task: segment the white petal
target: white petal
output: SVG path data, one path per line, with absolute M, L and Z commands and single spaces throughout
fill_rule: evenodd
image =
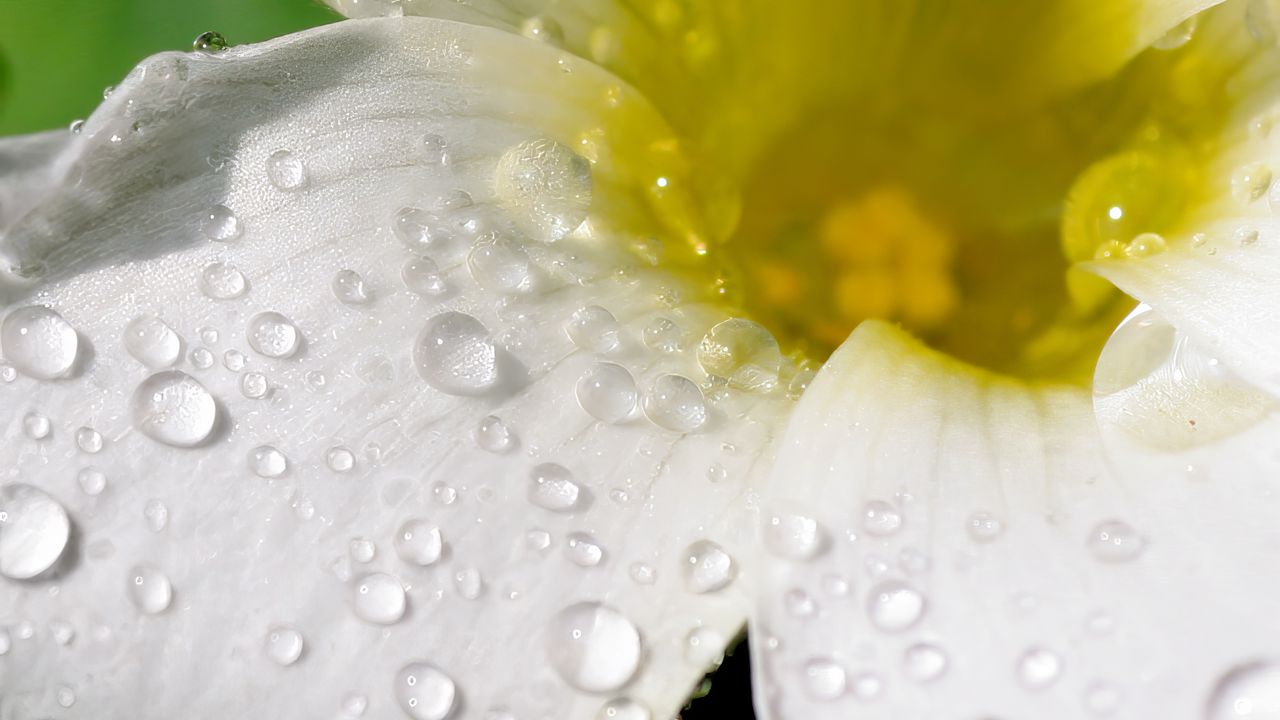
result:
M 598 423 L 575 400 L 575 384 L 598 361 L 616 362 L 635 376 L 642 399 L 656 377 L 677 372 L 702 382 L 691 348 L 721 313 L 673 299 L 698 293 L 631 256 L 632 237 L 670 237 L 649 218 L 638 155 L 612 152 L 663 136 L 663 124 L 642 103 L 616 111 L 597 101 L 619 82 L 600 70 L 507 33 L 448 22 L 410 19 L 352 21 L 221 54 L 157 55 L 122 83 L 59 158 L 76 172 L 8 229 L 2 249 L 12 268 L 3 284 L 16 336 L 5 348 L 8 363 L 0 388 L 4 482 L 33 484 L 65 508 L 73 528 L 60 562 L 32 582 L 0 579 L 0 621 L 13 643 L 0 665 L 0 715 L 61 715 L 65 699 L 95 716 L 336 717 L 367 705 L 367 717 L 400 717 L 411 700 L 420 717 L 474 717 L 503 708 L 520 717 L 590 718 L 613 694 L 633 697 L 664 718 L 674 713 L 705 670 L 706 654 L 686 654 L 685 638 L 698 627 L 702 644 L 728 642 L 743 622 L 748 599 L 743 582 L 709 559 L 696 581 L 717 591 L 690 593 L 688 547 L 708 540 L 739 560 L 753 533 L 745 519 L 753 478 L 787 400 L 734 393 L 706 405 L 706 423 L 688 434 L 659 429 L 637 408 L 619 418 L 616 382 Z M 31 500 L 35 537 L 0 528 L 0 559 L 12 552 L 21 575 L 48 563 L 58 516 Z M 397 212 L 411 206 L 436 214 L 429 254 L 439 278 L 397 238 Z M 578 349 L 564 330 L 578 309 L 594 304 L 612 311 L 619 327 L 596 324 L 577 336 L 617 340 Z M 657 317 L 670 317 L 684 333 L 683 352 L 661 353 L 643 344 L 643 329 Z M 599 159 L 590 165 L 567 149 L 585 131 L 599 132 Z M 514 176 L 502 157 L 541 148 Z M 66 328 L 30 305 L 51 306 L 75 331 Z M 472 221 L 502 237 L 472 240 Z M 398 230 L 419 234 L 411 213 Z
M 1096 423 L 1088 395 L 1075 389 L 1034 388 L 976 372 L 926 350 L 897 329 L 865 323 L 823 368 L 797 408 L 762 503 L 765 543 L 759 611 L 753 621 L 753 657 L 757 660 L 758 704 L 771 718 L 1119 717 L 1217 720 L 1237 715 L 1205 715 L 1219 682 L 1235 667 L 1274 657 L 1280 630 L 1272 605 L 1277 583 L 1267 568 L 1280 535 L 1276 529 L 1274 416 L 1220 440 L 1177 453 L 1149 447 L 1134 424 Z M 798 517 L 815 520 L 822 542 L 814 558 L 797 560 L 798 535 L 770 533 Z M 1271 688 L 1265 677 L 1253 691 Z

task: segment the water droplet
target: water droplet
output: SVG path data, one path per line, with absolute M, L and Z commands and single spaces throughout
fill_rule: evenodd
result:
M 628 571 L 630 577 L 636 584 L 643 585 L 652 585 L 656 580 L 656 570 L 653 566 L 643 562 L 635 562 L 630 565 Z
M 1002 534 L 1004 529 L 1003 522 L 991 513 L 984 511 L 976 511 L 969 516 L 966 525 L 966 530 L 969 536 L 974 542 L 985 543 L 995 540 Z
M 325 459 L 326 464 L 332 471 L 342 473 L 348 472 L 354 467 L 355 461 L 354 453 L 348 448 L 341 446 L 336 446 L 331 448 L 326 452 Z
M 65 376 L 71 372 L 78 356 L 79 340 L 75 329 L 55 311 L 41 306 L 27 306 L 11 311 L 0 325 L 0 348 L 6 360 L 22 373 L 35 379 L 48 380 Z
M 1016 677 L 1020 684 L 1028 690 L 1037 691 L 1045 689 L 1057 681 L 1063 669 L 1062 659 L 1055 653 L 1047 649 L 1039 647 L 1035 647 L 1028 650 L 1018 659 L 1016 667 Z
M 101 434 L 92 428 L 88 427 L 81 427 L 76 432 L 75 437 L 77 446 L 82 452 L 93 454 L 100 452 L 103 446 L 103 439 Z
M 506 423 L 496 416 L 491 415 L 483 418 L 477 426 L 476 435 L 477 446 L 490 453 L 505 453 L 512 449 L 516 442 L 515 435 Z
M 544 509 L 556 512 L 571 512 L 578 508 L 581 491 L 580 486 L 574 481 L 572 473 L 564 466 L 554 463 L 542 463 L 533 468 L 530 474 L 529 498 L 532 503 Z
M 559 46 L 563 45 L 564 41 L 563 31 L 559 23 L 550 17 L 542 16 L 533 16 L 525 20 L 521 26 L 521 34 L 527 38 L 541 41 L 552 45 Z
M 499 380 L 497 352 L 485 325 L 472 316 L 458 312 L 446 312 L 431 318 L 417 337 L 413 350 L 414 362 L 421 377 L 435 389 L 454 395 L 472 395 L 481 394 L 495 387 Z
M 207 369 L 211 367 L 214 361 L 212 353 L 206 348 L 200 347 L 192 350 L 190 354 L 190 359 L 193 366 L 197 369 Z
M 223 364 L 225 368 L 233 372 L 239 372 L 246 366 L 247 359 L 243 352 L 233 349 L 229 349 L 223 353 Z
M 167 506 L 161 501 L 157 499 L 151 499 L 144 505 L 144 515 L 149 529 L 153 532 L 159 532 L 163 530 L 167 527 L 169 512 Z
M 72 688 L 64 685 L 59 687 L 56 693 L 56 699 L 59 705 L 64 708 L 71 708 L 75 703 L 77 698 L 76 694 Z
M 892 633 L 901 632 L 915 625 L 923 616 L 926 604 L 924 596 L 918 591 L 906 583 L 898 580 L 890 580 L 881 583 L 871 590 L 868 599 L 868 616 L 873 625 L 882 631 Z
M 468 600 L 475 600 L 482 594 L 484 586 L 483 577 L 477 569 L 470 567 L 464 567 L 455 572 L 453 577 L 455 586 L 460 596 Z
M 411 519 L 401 525 L 394 538 L 394 546 L 398 555 L 403 561 L 421 566 L 428 566 L 436 562 L 441 556 L 443 544 L 439 528 L 421 519 Z
M 691 544 L 684 553 L 684 576 L 686 588 L 692 592 L 700 594 L 718 591 L 729 585 L 736 578 L 737 568 L 732 556 L 718 544 L 708 540 L 700 540 Z
M 1240 665 L 1229 670 L 1216 684 L 1209 699 L 1207 720 L 1231 720 L 1237 718 L 1248 718 L 1252 720 L 1275 720 L 1280 717 L 1280 663 L 1260 660 Z
M 883 693 L 884 683 L 880 676 L 872 672 L 862 672 L 853 675 L 851 686 L 851 694 L 857 699 L 864 702 L 875 700 Z
M 77 476 L 77 481 L 81 489 L 86 495 L 93 496 L 99 495 L 105 488 L 107 479 L 104 473 L 96 468 L 91 467 L 87 467 L 80 470 Z
M 149 315 L 142 315 L 131 321 L 125 330 L 123 342 L 130 355 L 149 368 L 156 369 L 172 366 L 179 359 L 181 352 L 181 341 L 176 333 L 165 323 L 157 317 Z
M 535 278 L 532 265 L 526 252 L 521 246 L 502 236 L 494 235 L 475 244 L 467 257 L 467 268 L 475 282 L 486 290 L 507 295 L 527 293 L 535 289 Z
M 407 260 L 401 268 L 401 277 L 402 281 L 408 290 L 416 294 L 424 296 L 436 296 L 443 295 L 449 288 L 440 273 L 437 264 L 429 258 L 421 257 L 414 257 Z
M 397 211 L 392 222 L 393 231 L 399 240 L 410 250 L 416 253 L 423 253 L 438 249 L 454 238 L 446 223 L 442 222 L 435 214 L 415 207 L 404 207 Z
M 784 606 L 789 614 L 794 617 L 803 619 L 814 616 L 818 609 L 817 603 L 809 593 L 802 589 L 797 588 L 788 591 L 783 595 Z
M 830 701 L 841 697 L 846 691 L 848 681 L 846 672 L 842 666 L 827 658 L 814 658 L 807 661 L 803 667 L 803 679 L 806 690 L 812 698 L 822 701 Z
M 370 540 L 363 538 L 355 538 L 350 541 L 349 546 L 349 552 L 352 559 L 358 563 L 368 563 L 372 561 L 376 554 L 376 545 Z
M 605 703 L 596 713 L 595 720 L 652 720 L 652 713 L 648 707 L 638 701 L 627 698 L 615 698 Z
M 289 666 L 298 660 L 304 650 L 304 638 L 300 632 L 288 626 L 274 626 L 269 629 L 266 638 L 264 648 L 267 655 L 271 660 L 282 666 Z
M 350 269 L 343 269 L 336 273 L 332 282 L 332 291 L 335 297 L 341 302 L 348 305 L 360 305 L 367 304 L 371 299 L 371 294 L 360 274 Z
M 653 320 L 643 331 L 643 340 L 648 347 L 659 352 L 670 353 L 679 351 L 683 334 L 679 326 L 672 320 L 660 317 Z
M 406 594 L 399 580 L 393 576 L 385 573 L 372 573 L 362 577 L 356 584 L 353 599 L 355 614 L 361 619 L 371 623 L 386 625 L 394 624 L 403 617 L 406 607 Z
M 1158 50 L 1173 50 L 1184 46 L 1192 39 L 1198 26 L 1200 15 L 1192 15 L 1191 17 L 1176 25 L 1152 43 L 1152 47 Z
M 64 507 L 55 499 L 36 487 L 21 483 L 13 483 L 0 488 L 0 574 L 12 579 L 23 580 L 32 578 L 52 568 L 65 551 L 70 535 L 70 520 Z
M 341 710 L 345 717 L 352 718 L 357 718 L 363 715 L 368 706 L 368 700 L 364 695 L 352 693 L 347 695 L 343 700 L 341 706 Z
M 61 646 L 66 646 L 70 644 L 75 636 L 75 629 L 71 624 L 64 621 L 55 620 L 49 623 L 49 630 L 55 642 Z
M 431 133 L 423 136 L 420 141 L 420 155 L 425 164 L 431 165 L 442 166 L 449 164 L 448 146 L 446 140 L 438 134 Z
M 727 379 L 732 387 L 751 392 L 767 392 L 776 386 L 783 359 L 778 343 L 767 329 L 755 322 L 740 318 L 731 318 L 717 324 L 708 331 L 697 348 L 697 359 L 699 364 L 708 375 Z
M 525 547 L 531 550 L 538 552 L 544 551 L 550 546 L 552 539 L 551 535 L 547 531 L 540 529 L 531 529 L 525 533 Z
M 614 315 L 606 309 L 597 305 L 590 305 L 575 311 L 565 327 L 566 332 L 577 347 L 598 354 L 606 354 L 617 350 L 621 342 L 621 329 Z
M 262 445 L 251 450 L 248 456 L 248 463 L 250 470 L 260 477 L 265 478 L 275 478 L 284 474 L 288 468 L 288 461 L 285 455 L 274 447 L 267 445 Z
M 723 661 L 726 642 L 722 634 L 713 629 L 705 627 L 695 627 L 686 635 L 684 653 L 685 659 L 691 664 L 699 668 L 711 668 L 718 667 Z
M 552 618 L 546 638 L 546 652 L 551 665 L 568 684 L 579 690 L 598 693 L 614 691 L 628 683 L 638 669 L 643 650 L 639 631 L 628 619 L 615 609 L 596 602 L 582 602 L 565 607 Z
M 242 233 L 241 223 L 234 213 L 227 207 L 219 204 L 211 207 L 204 215 L 201 220 L 201 230 L 211 240 L 222 242 L 227 242 L 237 239 Z
M 668 374 L 657 377 L 643 401 L 643 409 L 645 414 L 655 425 L 671 431 L 686 433 L 695 431 L 706 423 L 708 416 L 705 400 L 701 389 L 689 379 L 680 375 Z
M 881 500 L 871 500 L 863 507 L 863 529 L 869 534 L 877 536 L 888 536 L 897 532 L 902 525 L 903 519 L 898 510 L 890 504 Z
M 584 411 L 600 421 L 614 424 L 624 422 L 633 414 L 637 404 L 638 393 L 634 379 L 629 371 L 619 365 L 612 363 L 597 363 L 578 380 L 575 390 L 577 401 Z
M 206 266 L 202 271 L 200 281 L 201 290 L 207 297 L 217 300 L 227 300 L 239 298 L 244 294 L 247 288 L 247 282 L 244 276 L 235 266 L 225 262 L 215 262 Z
M 458 495 L 457 490 L 445 483 L 441 482 L 437 482 L 432 485 L 432 493 L 436 501 L 443 505 L 452 505 L 457 499 Z
M 301 345 L 301 333 L 291 320 L 276 311 L 260 312 L 250 320 L 246 329 L 246 338 L 251 348 L 258 353 L 271 358 L 286 358 L 295 354 Z
M 229 47 L 227 40 L 221 33 L 214 31 L 205 31 L 198 35 L 192 42 L 192 48 L 194 51 L 207 53 L 216 53 L 224 51 Z
M 269 182 L 279 190 L 295 190 L 302 187 L 307 182 L 307 173 L 306 168 L 302 160 L 288 150 L 278 150 L 270 155 L 266 163 L 266 170 Z
M 1096 559 L 1106 562 L 1126 562 L 1136 559 L 1146 547 L 1146 538 L 1140 535 L 1135 528 L 1122 520 L 1109 520 L 1100 523 L 1090 531 L 1087 542 L 1088 549 Z
M 266 376 L 261 373 L 255 372 L 245 373 L 241 378 L 240 383 L 240 388 L 242 393 L 246 398 L 253 399 L 260 399 L 266 395 L 269 390 L 269 384 Z
M 193 447 L 205 441 L 213 431 L 218 414 L 217 406 L 211 394 L 195 379 L 181 371 L 170 370 L 155 373 L 138 385 L 131 398 L 131 414 L 134 425 L 153 440 L 176 447 Z
M 926 683 L 936 680 L 944 674 L 949 664 L 948 655 L 939 647 L 929 643 L 917 643 L 907 648 L 904 653 L 903 660 L 903 669 L 904 675 L 915 682 Z
M 1096 163 L 1078 176 L 1068 195 L 1061 223 L 1062 246 L 1069 261 L 1090 260 L 1111 243 L 1124 244 L 1141 233 L 1165 230 L 1183 212 L 1188 190 L 1189 174 L 1176 148 L 1167 148 L 1164 152 L 1130 151 L 1110 156 Z
M 1120 689 L 1113 684 L 1103 681 L 1092 683 L 1086 690 L 1083 699 L 1083 703 L 1086 709 L 1095 716 L 1110 716 L 1119 708 L 1122 697 Z M 1276 714 L 1273 718 L 1280 718 L 1280 714 Z
M 1271 185 L 1272 172 L 1263 162 L 1251 162 L 1237 169 L 1231 179 L 1231 189 L 1233 197 L 1242 204 L 1247 204 L 1263 196 Z
M 561 143 L 548 139 L 537 139 L 520 143 L 507 150 L 500 158 L 495 173 L 494 189 L 500 200 L 513 213 L 513 217 L 524 230 L 542 242 L 554 242 L 576 229 L 586 218 L 592 200 L 592 174 L 589 162 Z
M 3 363 L 0 363 L 0 379 L 7 383 L 10 383 L 16 380 L 18 374 L 16 368 L 11 365 Z
M 128 588 L 130 599 L 138 609 L 147 614 L 157 614 L 166 610 L 171 604 L 173 592 L 171 583 L 167 575 L 154 567 L 146 565 L 132 567 L 128 575 Z
M 586 533 L 574 532 L 567 536 L 566 548 L 569 559 L 578 566 L 585 567 L 595 567 L 602 562 L 604 555 L 604 550 L 592 536 Z
M 763 539 L 765 547 L 776 556 L 798 561 L 806 561 L 816 556 L 824 546 L 824 539 L 821 527 L 815 519 L 801 514 L 789 512 L 771 513 L 766 519 L 764 526 Z
M 400 706 L 408 716 L 414 720 L 443 720 L 451 715 L 454 709 L 457 692 L 454 681 L 441 670 L 426 662 L 413 662 L 403 667 L 397 674 L 395 680 L 395 696 Z
M 34 440 L 44 440 L 50 435 L 52 428 L 51 422 L 47 416 L 37 412 L 27 412 L 23 418 L 23 429 L 25 434 L 30 438 Z

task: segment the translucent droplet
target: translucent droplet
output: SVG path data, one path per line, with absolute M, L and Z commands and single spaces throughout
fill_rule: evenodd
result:
M 1145 549 L 1147 541 L 1138 531 L 1129 524 L 1120 520 L 1109 520 L 1100 523 L 1090 531 L 1087 541 L 1087 546 L 1091 554 L 1097 559 L 1104 562 L 1127 562 L 1136 559 Z
M 1210 696 L 1206 720 L 1234 720 L 1241 717 L 1250 720 L 1280 720 L 1280 663 L 1260 660 L 1237 666 L 1226 672 L 1217 682 Z
M 223 353 L 223 364 L 225 368 L 233 372 L 239 372 L 246 366 L 247 359 L 243 352 L 233 349 L 229 349 Z
M 543 242 L 554 242 L 576 229 L 586 218 L 592 200 L 592 174 L 589 162 L 562 144 L 550 139 L 537 139 L 518 144 L 507 150 L 500 158 L 496 169 L 494 187 L 496 194 L 522 229 Z
M 192 48 L 194 51 L 207 53 L 216 53 L 224 51 L 229 47 L 227 40 L 221 33 L 214 31 L 205 31 L 196 36 L 192 43 Z
M 703 338 L 697 349 L 697 360 L 704 371 L 710 375 L 727 379 L 732 387 L 751 392 L 765 392 L 774 388 L 777 384 L 783 358 L 778 344 L 770 332 L 760 324 L 741 318 L 732 318 L 721 322 L 710 329 Z
M 360 305 L 367 304 L 371 299 L 371 294 L 360 274 L 350 269 L 346 269 L 336 272 L 332 282 L 332 291 L 334 295 L 340 302 L 350 305 Z
M 515 446 L 516 440 L 514 433 L 506 423 L 497 416 L 490 415 L 483 418 L 477 426 L 476 435 L 476 441 L 478 446 L 485 451 L 493 453 L 506 453 Z
M 370 540 L 363 538 L 353 538 L 349 544 L 349 552 L 352 560 L 358 563 L 368 563 L 372 561 L 376 555 L 376 545 Z
M 540 552 L 545 550 L 550 546 L 552 539 L 551 535 L 547 531 L 540 529 L 531 529 L 525 533 L 525 547 L 531 550 Z
M 451 505 L 457 500 L 458 494 L 456 489 L 445 483 L 441 482 L 437 482 L 432 485 L 432 492 L 436 501 L 443 505 Z
M 620 423 L 630 418 L 637 405 L 638 393 L 634 379 L 629 371 L 619 365 L 612 363 L 597 363 L 578 380 L 574 392 L 581 408 L 594 418 L 607 423 Z
M 686 588 L 691 592 L 699 594 L 714 592 L 726 587 L 736 578 L 737 570 L 736 563 L 730 554 L 719 545 L 709 540 L 700 540 L 691 544 L 684 553 L 684 578 Z
M 212 353 L 206 348 L 200 347 L 192 350 L 189 357 L 194 368 L 202 370 L 210 368 L 214 362 Z
M 1060 677 L 1063 667 L 1063 663 L 1060 657 L 1052 651 L 1041 647 L 1035 647 L 1026 651 L 1017 661 L 1015 672 L 1016 678 L 1024 688 L 1034 691 L 1044 690 L 1056 682 Z
M 1240 202 L 1247 204 L 1262 197 L 1271 185 L 1272 175 L 1271 169 L 1261 162 L 1251 162 L 1241 167 L 1232 175 L 1231 182 L 1232 195 Z
M 31 579 L 52 568 L 64 552 L 70 538 L 70 519 L 64 507 L 55 499 L 40 489 L 24 483 L 13 483 L 0 488 L 0 575 L 17 580 Z
M 78 357 L 79 341 L 77 332 L 62 316 L 53 310 L 39 306 L 26 306 L 11 311 L 0 325 L 0 348 L 7 362 L 11 363 L 19 372 L 36 379 L 47 380 L 67 376 L 72 370 Z
M 670 353 L 679 351 L 683 334 L 679 326 L 673 321 L 667 318 L 656 318 L 643 330 L 643 339 L 646 345 L 652 349 L 661 352 Z
M 394 538 L 394 546 L 398 556 L 404 561 L 418 566 L 429 566 L 439 559 L 443 548 L 443 544 L 439 528 L 422 519 L 410 519 L 401 525 Z
M 472 567 L 464 567 L 455 572 L 453 578 L 455 587 L 460 596 L 468 600 L 475 600 L 482 594 L 484 586 L 483 578 L 479 571 Z
M 581 492 L 581 488 L 574 480 L 572 473 L 564 466 L 554 463 L 542 463 L 533 468 L 530 474 L 529 498 L 532 503 L 544 509 L 556 512 L 573 512 L 578 506 Z
M 273 626 L 268 631 L 264 646 L 267 656 L 273 661 L 282 666 L 289 666 L 296 662 L 302 654 L 304 647 L 304 638 L 300 632 L 288 626 Z
M 846 692 L 848 679 L 847 674 L 842 666 L 829 658 L 812 658 L 805 663 L 802 669 L 804 686 L 808 694 L 814 699 L 822 701 L 830 701 L 839 698 Z
M 165 573 L 151 566 L 139 565 L 132 568 L 128 575 L 128 588 L 130 599 L 139 610 L 147 614 L 157 614 L 166 610 L 171 604 L 173 592 L 171 582 Z
M 213 205 L 204 215 L 201 220 L 201 230 L 209 239 L 221 242 L 227 242 L 237 239 L 242 233 L 241 223 L 237 217 L 230 209 L 223 205 Z
M 106 475 L 99 469 L 92 467 L 87 467 L 80 470 L 77 476 L 77 481 L 81 489 L 86 495 L 93 496 L 97 496 L 105 489 L 107 480 Z
M 695 627 L 685 637 L 684 655 L 686 660 L 695 667 L 707 669 L 719 666 L 723 661 L 726 641 L 723 635 L 714 629 L 705 627 Z
M 61 646 L 66 646 L 70 644 L 75 636 L 75 629 L 70 623 L 55 620 L 49 623 L 49 627 L 50 633 L 57 644 Z
M 568 535 L 566 541 L 567 556 L 575 564 L 581 567 L 595 567 L 602 562 L 604 555 L 603 549 L 597 540 L 587 533 L 575 532 Z
M 268 311 L 259 313 L 249 320 L 246 330 L 246 338 L 251 348 L 258 353 L 271 358 L 286 358 L 295 354 L 301 346 L 302 335 L 291 320 L 278 312 Z
M 211 394 L 195 379 L 181 371 L 169 370 L 151 375 L 136 388 L 131 399 L 131 416 L 134 425 L 151 439 L 176 447 L 193 447 L 205 441 L 213 431 L 218 415 L 217 405 Z
M 269 389 L 269 384 L 266 376 L 261 373 L 255 372 L 245 373 L 241 378 L 240 383 L 240 388 L 242 393 L 246 398 L 253 399 L 260 399 L 266 395 Z
M 356 583 L 353 599 L 355 614 L 361 619 L 371 623 L 386 625 L 394 624 L 403 617 L 406 607 L 406 595 L 403 587 L 399 580 L 393 576 L 385 573 L 373 573 L 364 576 Z
M 872 500 L 864 505 L 862 517 L 862 526 L 867 533 L 877 536 L 888 536 L 897 532 L 902 525 L 903 519 L 900 513 L 893 505 L 881 500 Z
M 30 438 L 34 440 L 44 440 L 50 435 L 52 428 L 52 424 L 48 417 L 38 412 L 27 412 L 23 418 L 23 432 Z
M 153 532 L 159 532 L 163 530 L 167 527 L 169 512 L 168 508 L 163 502 L 158 499 L 151 499 L 144 506 L 143 512 L 148 528 Z
M 56 699 L 60 707 L 69 708 L 75 704 L 77 698 L 76 694 L 72 688 L 64 685 L 58 688 L 56 695 Z
M 506 295 L 529 293 L 534 289 L 535 281 L 532 264 L 525 250 L 514 242 L 502 236 L 492 236 L 476 244 L 467 256 L 467 268 L 475 282 L 486 290 Z
M 82 427 L 76 430 L 75 438 L 77 446 L 82 452 L 93 454 L 100 452 L 103 446 L 103 439 L 101 434 L 92 428 L 88 427 Z
M 884 683 L 881 677 L 873 672 L 859 672 L 852 677 L 850 685 L 850 693 L 854 698 L 865 702 L 872 701 L 880 697 L 884 688 Z
M 424 296 L 437 296 L 442 295 L 447 291 L 448 287 L 444 279 L 439 273 L 438 265 L 429 258 L 421 257 L 414 257 L 407 260 L 401 268 L 401 279 L 408 290 L 416 294 Z
M 357 718 L 362 716 L 368 707 L 368 700 L 366 696 L 359 694 L 353 693 L 348 695 L 342 700 L 341 708 L 343 715 L 348 718 Z
M 891 580 L 881 583 L 872 589 L 868 597 L 868 616 L 873 625 L 882 631 L 892 633 L 901 632 L 915 625 L 923 616 L 926 604 L 924 595 L 903 581 Z
M 235 299 L 243 296 L 247 288 L 247 282 L 244 276 L 235 266 L 225 262 L 215 262 L 206 266 L 201 273 L 200 284 L 202 292 L 211 299 L 220 300 L 226 300 Z
M 331 448 L 326 452 L 325 459 L 326 464 L 332 471 L 342 473 L 348 472 L 354 467 L 355 461 L 355 454 L 349 449 L 342 446 L 336 446 Z
M 1104 717 L 1110 716 L 1120 707 L 1122 696 L 1120 689 L 1113 684 L 1103 681 L 1092 683 L 1086 690 L 1083 697 L 1083 703 L 1086 709 L 1095 716 Z M 1273 716 L 1273 718 L 1280 719 L 1280 713 Z
M 575 311 L 565 327 L 566 332 L 575 345 L 582 349 L 599 354 L 606 354 L 617 350 L 621 342 L 621 329 L 614 315 L 606 309 L 597 305 L 590 305 Z
M 627 698 L 616 698 L 607 702 L 597 711 L 594 720 L 653 720 L 651 710 L 641 702 Z
M 403 667 L 397 674 L 395 680 L 395 696 L 403 711 L 414 720 L 444 720 L 453 713 L 457 692 L 454 681 L 441 670 L 426 662 L 413 662 Z
M 260 477 L 265 478 L 275 478 L 284 474 L 288 468 L 288 461 L 285 455 L 277 448 L 267 445 L 262 445 L 251 450 L 248 456 L 248 463 L 250 470 Z
M 181 352 L 181 341 L 176 333 L 165 323 L 157 317 L 149 315 L 142 315 L 130 322 L 125 331 L 123 343 L 130 355 L 148 367 L 158 369 L 172 366 L 179 359 Z
M 1176 25 L 1151 44 L 1156 50 L 1174 50 L 1187 44 L 1194 35 L 1199 23 L 1200 16 L 1196 14 Z
M 628 573 L 633 582 L 640 585 L 652 585 L 656 580 L 657 575 L 656 570 L 653 566 L 643 562 L 635 562 L 629 566 Z
M 904 675 L 915 682 L 926 683 L 936 680 L 944 674 L 949 664 L 948 655 L 939 647 L 929 643 L 917 643 L 907 648 L 904 653 L 903 660 L 903 671 Z
M 546 639 L 546 652 L 550 663 L 564 680 L 574 688 L 587 692 L 601 693 L 614 691 L 628 683 L 638 669 L 643 649 L 639 631 L 627 618 L 615 609 L 596 602 L 581 602 L 567 607 L 556 614 L 551 620 Z
M 816 556 L 824 546 L 824 539 L 821 527 L 815 519 L 806 515 L 790 512 L 771 513 L 765 520 L 763 538 L 765 548 L 776 556 L 797 561 L 806 561 Z
M 969 536 L 974 542 L 985 543 L 995 540 L 1003 533 L 1003 522 L 997 517 L 987 511 L 976 511 L 969 516 L 966 525 L 966 530 Z
M 802 619 L 811 617 L 816 614 L 818 608 L 817 603 L 809 593 L 802 589 L 797 588 L 788 591 L 783 595 L 784 607 L 791 616 Z
M 564 41 L 563 31 L 559 23 L 550 17 L 542 16 L 535 16 L 526 19 L 521 25 L 521 34 L 525 37 L 558 46 L 563 45 Z
M 288 150 L 279 150 L 270 155 L 266 163 L 266 170 L 268 178 L 272 185 L 281 190 L 295 190 L 302 187 L 307 182 L 307 175 L 306 168 L 301 159 Z
M 687 378 L 679 375 L 668 374 L 657 377 L 642 403 L 645 415 L 656 425 L 668 430 L 684 433 L 692 432 L 703 426 L 709 417 L 703 393 L 697 385 Z
M 472 395 L 481 394 L 494 388 L 499 380 L 497 352 L 485 325 L 472 316 L 458 312 L 447 312 L 431 318 L 416 339 L 413 350 L 414 361 L 419 373 L 428 384 L 442 392 L 455 395 Z

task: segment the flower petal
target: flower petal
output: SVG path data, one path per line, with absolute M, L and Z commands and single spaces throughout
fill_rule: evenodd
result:
M 797 407 L 762 502 L 764 545 L 760 599 L 752 630 L 759 707 L 771 718 L 1088 717 L 1235 718 L 1204 712 L 1230 670 L 1272 656 L 1280 630 L 1270 606 L 1276 582 L 1263 571 L 1275 544 L 1276 494 L 1269 488 L 1277 463 L 1266 439 L 1276 431 L 1274 415 L 1243 433 L 1177 453 L 1136 442 L 1133 425 L 1104 414 L 1097 424 L 1087 394 L 1073 389 L 1034 388 L 974 371 L 923 348 L 898 329 L 868 322 L 829 360 Z M 1146 347 L 1140 342 L 1107 351 L 1135 353 Z
M 355 20 L 219 54 L 165 54 L 150 59 L 122 83 L 58 157 L 68 177 L 8 227 L 0 248 L 8 260 L 1 382 L 3 505 L 13 526 L 0 529 L 3 716 L 43 716 L 73 702 L 101 716 L 165 715 L 298 717 L 374 715 L 437 718 L 509 711 L 517 717 L 589 717 L 615 694 L 671 716 L 744 619 L 748 598 L 732 563 L 752 535 L 746 517 L 752 480 L 788 402 L 780 394 L 703 393 L 691 347 L 722 315 L 679 278 L 650 268 L 649 254 L 682 252 L 651 211 L 642 148 L 663 138 L 664 126 L 642 101 L 604 102 L 619 82 L 598 68 L 502 32 L 443 20 Z M 595 140 L 594 163 L 576 153 L 583 132 Z

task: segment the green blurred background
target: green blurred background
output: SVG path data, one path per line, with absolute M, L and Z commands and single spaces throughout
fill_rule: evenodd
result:
M 104 86 L 117 84 L 134 65 L 147 56 L 164 50 L 189 50 L 194 37 L 206 30 L 218 30 L 233 44 L 254 42 L 339 19 L 318 0 L 0 0 L 0 135 L 10 135 L 67 126 L 72 120 L 85 117 L 101 102 Z

